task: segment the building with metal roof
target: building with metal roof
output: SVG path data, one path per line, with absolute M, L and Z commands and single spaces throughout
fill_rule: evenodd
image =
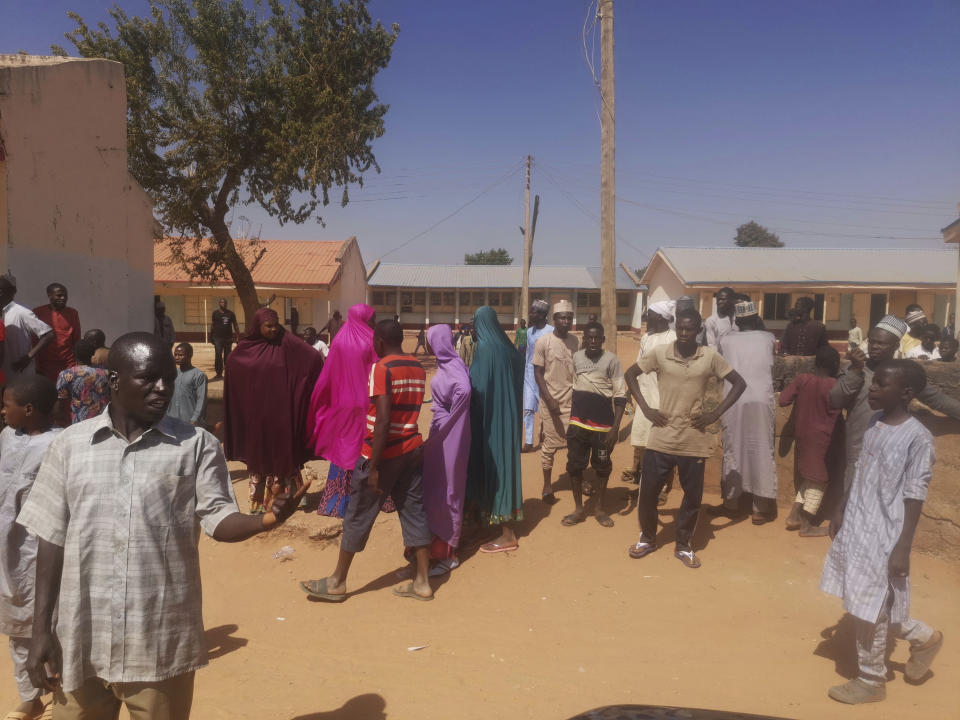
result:
M 368 275 L 369 301 L 380 314 L 397 314 L 404 326 L 419 326 L 425 324 L 469 322 L 478 307 L 489 305 L 496 308 L 501 325 L 513 326 L 527 314 L 518 307 L 523 274 L 521 266 L 483 265 L 437 265 L 376 263 Z M 530 272 L 530 300 L 541 298 L 552 304 L 562 299 L 570 300 L 574 307 L 575 324 L 585 324 L 590 314 L 600 314 L 600 267 L 566 266 L 532 266 Z M 639 327 L 644 287 L 629 269 L 622 265 L 617 268 L 617 325 L 623 328 Z
M 951 313 L 956 283 L 957 256 L 955 251 L 922 249 L 820 248 L 663 247 L 657 250 L 641 279 L 648 287 L 650 302 L 687 295 L 699 298 L 701 314 L 713 313 L 715 292 L 726 285 L 748 295 L 757 303 L 768 327 L 774 329 L 786 326 L 786 312 L 799 296 L 809 296 L 815 299 L 815 312 L 836 338 L 848 330 L 851 317 L 856 317 L 860 326 L 866 329 L 887 313 L 902 315 L 907 304 L 918 303 L 925 308 L 930 321 L 942 325 Z
M 366 294 L 366 272 L 356 237 L 340 241 L 309 241 L 261 240 L 253 244 L 238 244 L 241 253 L 252 267 L 252 275 L 262 304 L 269 304 L 281 315 L 285 324 L 290 325 L 294 308 L 298 317 L 298 331 L 307 326 L 323 327 L 334 310 L 342 309 L 343 315 L 350 305 L 364 301 Z M 225 275 L 211 283 L 192 279 L 175 260 L 168 244 L 161 242 L 154 245 L 154 291 L 165 303 L 167 313 L 174 322 L 178 339 L 204 339 L 219 298 L 225 297 L 242 327 L 244 321 L 243 310 L 231 279 Z

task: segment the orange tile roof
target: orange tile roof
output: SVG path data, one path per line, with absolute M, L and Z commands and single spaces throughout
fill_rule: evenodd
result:
M 260 246 L 266 250 L 253 271 L 254 283 L 259 286 L 329 286 L 338 279 L 340 270 L 339 256 L 355 238 L 344 241 L 314 241 L 262 240 Z M 154 281 L 159 282 L 193 284 L 186 272 L 177 264 L 173 262 L 171 249 L 166 242 L 154 243 Z M 228 277 L 214 283 L 214 285 L 233 285 Z M 253 250 L 241 247 L 241 254 L 246 257 L 252 254 Z

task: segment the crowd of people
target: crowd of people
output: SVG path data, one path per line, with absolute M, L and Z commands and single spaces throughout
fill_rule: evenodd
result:
M 727 287 L 716 293 L 716 312 L 704 321 L 689 297 L 650 304 L 636 362 L 626 369 L 605 347 L 604 327 L 591 318 L 576 339 L 572 303 L 534 300 L 527 319 L 511 340 L 491 307 L 480 307 L 471 323 L 456 330 L 442 323 L 421 329 L 413 355 L 403 350 L 404 332 L 396 317 L 378 320 L 372 307 L 361 303 L 298 336 L 270 306 L 256 311 L 244 336 L 224 299 L 210 319 L 217 380 L 223 378 L 224 420 L 217 437 L 206 430 L 208 375 L 193 365 L 193 346 L 177 341 L 160 302 L 153 332 L 123 334 L 108 348 L 99 329 L 81 335 L 80 319 L 59 282 L 47 287 L 49 304 L 31 311 L 15 303 L 16 280 L 0 276 L 4 385 L 0 467 L 0 626 L 9 637 L 23 717 L 114 717 L 122 703 L 149 718 L 188 717 L 195 670 L 204 665 L 197 542 L 201 529 L 217 541 L 236 542 L 275 527 L 302 505 L 311 482 L 304 465 L 315 458 L 330 463 L 317 512 L 344 520 L 339 553 L 331 574 L 300 584 L 317 601 L 344 602 L 352 561 L 364 549 L 379 512 L 397 512 L 409 566 L 397 597 L 432 601 L 431 578 L 457 569 L 465 537 L 475 538 L 483 554 L 517 551 L 523 512 L 521 454 L 539 448 L 543 504 L 557 503 L 554 465 L 562 449 L 574 507 L 560 522 L 575 527 L 592 515 L 601 528 L 614 526 L 605 500 L 623 416 L 631 411 L 633 460 L 622 479 L 637 486 L 639 538 L 627 549 L 638 560 L 658 550 L 658 508 L 666 502 L 675 475 L 683 495 L 677 516 L 674 555 L 687 568 L 701 567 L 694 536 L 702 506 L 706 460 L 714 450 L 708 427 L 721 423 L 721 500 L 712 513 L 767 523 L 777 518 L 775 357 L 781 353 L 811 360 L 779 393 L 779 405 L 792 405 L 796 496 L 785 527 L 805 537 L 832 536 L 821 583 L 856 619 L 860 676 L 828 691 L 839 702 L 858 703 L 884 699 L 886 634 L 891 626 L 912 645 L 907 678 L 922 679 L 943 643 L 943 634 L 909 617 L 909 551 L 934 463 L 932 436 L 908 411 L 913 398 L 960 420 L 960 403 L 936 388 L 913 359 L 953 363 L 957 345 L 912 305 L 903 319 L 888 314 L 864 336 L 852 321 L 844 368 L 808 298 L 799 298 L 781 339 L 767 331 L 753 301 Z M 246 464 L 250 513 L 239 512 L 226 460 Z M 437 359 L 431 382 L 416 355 L 421 349 Z M 424 403 L 433 410 L 426 438 L 418 428 Z M 39 700 L 48 689 L 57 691 L 49 706 Z

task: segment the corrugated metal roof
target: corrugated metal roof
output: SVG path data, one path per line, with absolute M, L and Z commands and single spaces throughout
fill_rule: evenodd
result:
M 518 266 L 472 265 L 425 265 L 381 263 L 373 272 L 367 283 L 373 287 L 456 288 L 474 289 L 489 288 L 519 288 L 522 283 L 522 268 Z M 600 290 L 600 268 L 576 266 L 532 266 L 530 276 L 530 288 L 542 288 L 592 290 Z M 637 286 L 623 270 L 617 267 L 617 290 L 638 290 Z
M 340 267 L 337 259 L 345 245 L 354 239 L 344 241 L 309 241 L 263 240 L 261 245 L 266 251 L 252 272 L 255 284 L 266 286 L 280 285 L 289 286 L 327 286 L 336 280 Z M 191 280 L 181 267 L 173 262 L 171 250 L 166 243 L 154 243 L 154 278 L 156 282 L 178 282 L 189 283 Z M 243 255 L 251 254 L 251 250 L 240 249 Z M 221 284 L 232 285 L 230 279 L 225 279 Z
M 666 247 L 658 249 L 686 284 L 760 284 L 773 283 L 879 285 L 954 285 L 957 277 L 957 250 L 889 249 L 738 248 Z

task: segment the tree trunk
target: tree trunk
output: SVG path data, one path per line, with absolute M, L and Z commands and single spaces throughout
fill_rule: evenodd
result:
M 211 229 L 215 240 L 224 250 L 224 263 L 232 279 L 244 310 L 245 320 L 245 332 L 249 333 L 254 315 L 260 308 L 260 302 L 250 270 L 237 250 L 228 227 L 222 220 L 215 220 Z

